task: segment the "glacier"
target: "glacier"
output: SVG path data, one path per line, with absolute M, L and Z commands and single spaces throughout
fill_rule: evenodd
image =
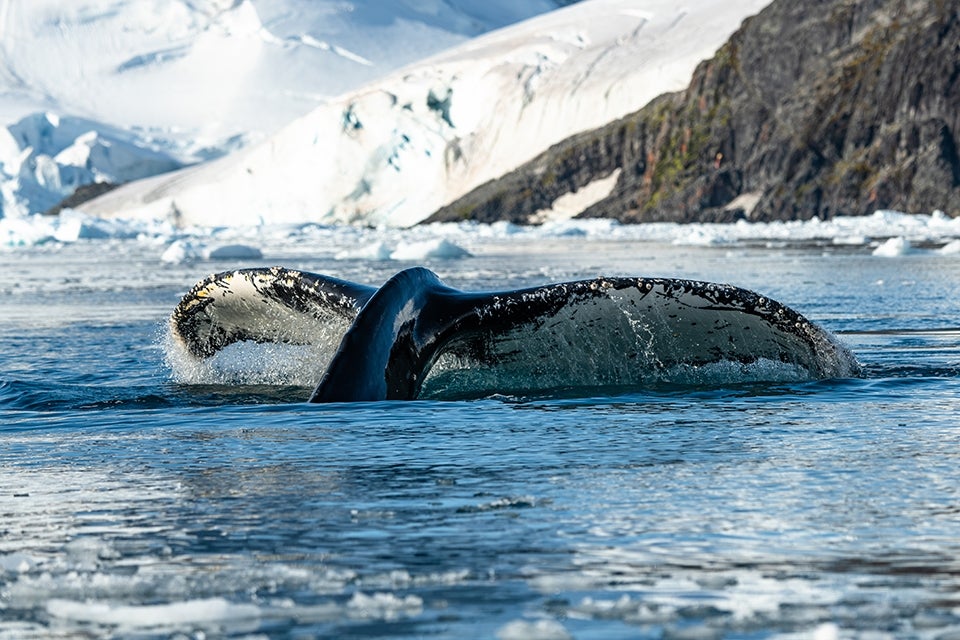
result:
M 557 8 L 564 0 L 497 0 L 480 4 L 466 0 L 424 0 L 390 3 L 374 0 L 39 0 L 26 2 L 0 0 L 0 216 L 22 216 L 44 211 L 84 184 L 125 182 L 211 159 L 262 139 L 327 100 L 400 67 L 489 31 Z
M 62 117 L 50 112 L 31 114 L 8 126 L 0 128 L 0 216 L 22 216 L 50 209 L 82 186 L 96 183 L 114 184 L 127 182 L 180 168 L 185 164 L 177 155 L 160 147 L 154 147 L 136 134 L 103 123 L 70 116 Z

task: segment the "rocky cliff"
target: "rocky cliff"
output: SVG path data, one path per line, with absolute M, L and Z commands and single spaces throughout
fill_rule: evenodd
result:
M 744 217 L 754 220 L 781 220 L 866 214 L 883 207 L 918 213 L 938 209 L 960 216 L 960 14 L 956 0 L 777 0 L 759 14 L 747 20 L 713 58 L 699 65 L 687 90 L 659 98 L 628 117 L 561 142 L 516 171 L 484 185 L 437 212 L 430 220 L 531 221 L 558 198 L 620 170 L 611 193 L 579 214 L 584 217 L 608 217 L 628 221 L 726 221 Z

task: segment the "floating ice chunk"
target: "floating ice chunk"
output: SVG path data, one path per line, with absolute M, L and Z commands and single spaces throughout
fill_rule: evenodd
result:
M 497 631 L 496 636 L 499 640 L 571 640 L 572 637 L 559 622 L 549 619 L 533 621 L 517 620 L 510 622 Z
M 728 243 L 728 241 L 719 234 L 719 228 L 715 229 L 703 227 L 693 227 L 686 233 L 674 239 L 672 244 L 676 246 L 716 246 Z
M 938 250 L 938 253 L 945 255 L 956 255 L 960 254 L 960 240 L 953 240 Z
M 524 230 L 524 228 L 517 224 L 506 221 L 499 221 L 491 224 L 489 227 L 492 236 L 503 237 L 521 234 Z
M 418 242 L 401 242 L 394 251 L 390 254 L 390 258 L 394 260 L 417 261 L 431 259 L 457 259 L 471 256 L 467 250 L 445 239 L 435 239 Z
M 391 593 L 376 593 L 369 596 L 358 591 L 347 603 L 346 607 L 349 615 L 355 618 L 387 620 L 395 620 L 402 617 L 419 615 L 422 611 L 423 601 L 419 596 L 409 595 L 401 598 Z
M 75 242 L 81 239 L 108 239 L 106 238 L 128 235 L 115 228 L 111 229 L 106 221 L 100 220 L 72 210 L 65 210 L 59 215 L 54 236 L 57 241 L 66 243 Z
M 539 227 L 538 234 L 548 237 L 586 236 L 604 238 L 608 238 L 614 235 L 620 226 L 618 221 L 607 219 L 576 219 L 572 220 L 548 222 Z
M 444 239 L 433 239 L 418 241 L 401 241 L 394 243 L 381 240 L 356 248 L 342 250 L 335 255 L 335 259 L 340 260 L 352 259 L 375 260 L 379 261 L 388 260 L 420 261 L 428 259 L 453 259 L 471 256 L 469 252 L 451 241 Z
M 623 619 L 628 616 L 633 620 L 638 621 L 651 618 L 653 614 L 649 606 L 638 599 L 634 599 L 624 593 L 616 600 L 602 599 L 595 599 L 589 596 L 582 599 L 580 604 L 574 606 L 573 610 L 579 615 L 593 618 L 608 619 Z
M 179 264 L 188 262 L 210 260 L 238 260 L 259 259 L 263 257 L 262 253 L 258 248 L 242 244 L 231 244 L 211 246 L 199 241 L 187 239 L 178 239 L 168 246 L 161 256 L 161 261 L 172 264 Z
M 248 245 L 240 244 L 231 244 L 214 247 L 205 251 L 204 257 L 209 260 L 225 260 L 230 259 L 237 260 L 260 259 L 264 256 L 260 249 Z
M 874 249 L 873 255 L 885 257 L 894 257 L 906 255 L 912 251 L 912 246 L 907 238 L 899 236 L 887 240 Z
M 202 256 L 203 248 L 193 241 L 182 239 L 174 241 L 163 253 L 160 258 L 162 262 L 173 264 L 179 264 L 200 259 Z
M 838 246 L 863 246 L 869 244 L 870 238 L 861 234 L 852 234 L 848 235 L 839 235 L 834 237 L 831 244 Z
M 157 605 L 122 605 L 93 602 L 79 602 L 61 599 L 51 599 L 47 605 L 47 613 L 53 617 L 75 621 L 119 626 L 125 628 L 145 628 L 168 627 L 188 624 L 209 623 L 256 619 L 260 614 L 260 608 L 251 604 L 235 604 L 221 598 L 212 598 Z
M 870 218 L 875 221 L 882 221 L 890 223 L 898 223 L 905 214 L 899 211 L 884 209 L 876 210 L 871 214 Z
M 54 236 L 57 241 L 64 242 L 74 242 L 81 237 L 82 229 L 82 221 L 76 219 L 61 222 L 54 232 Z
M 33 246 L 54 240 L 56 229 L 50 218 L 37 214 L 32 216 L 18 217 L 10 217 L 0 218 L 0 246 L 18 247 Z
M 26 554 L 17 552 L 12 554 L 0 555 L 0 573 L 16 574 L 17 573 L 26 573 L 32 570 L 37 564 L 36 559 Z
M 826 623 L 822 623 L 813 630 L 813 634 L 812 636 L 813 640 L 837 640 L 840 636 L 840 628 L 835 623 L 830 622 Z
M 575 222 L 563 221 L 557 221 L 545 222 L 538 231 L 545 237 L 564 237 L 587 236 L 588 230 Z
M 960 218 L 951 218 L 941 213 L 928 215 L 885 212 L 870 216 L 838 218 L 825 222 L 817 220 L 773 223 L 697 224 L 654 223 L 631 225 L 604 219 L 555 221 L 538 226 L 521 226 L 506 222 L 487 224 L 472 222 L 434 224 L 405 230 L 348 226 L 329 226 L 301 223 L 260 223 L 247 227 L 175 227 L 169 219 L 135 218 L 100 218 L 67 208 L 57 216 L 0 216 L 0 247 L 30 247 L 46 243 L 132 239 L 155 246 L 168 263 L 213 260 L 258 260 L 266 249 L 308 239 L 312 246 L 324 247 L 339 259 L 417 261 L 468 256 L 461 247 L 491 239 L 529 242 L 560 237 L 583 237 L 592 239 L 668 243 L 683 246 L 729 247 L 747 243 L 775 248 L 826 240 L 837 246 L 858 246 L 876 249 L 878 255 L 928 254 L 946 255 L 959 250 L 953 242 L 960 239 Z M 918 248 L 920 244 L 942 246 L 939 250 L 926 252 Z
M 103 560 L 110 559 L 115 559 L 119 557 L 117 551 L 107 542 L 98 538 L 88 537 L 80 537 L 72 540 L 66 544 L 65 549 L 66 555 L 71 565 L 75 568 L 87 571 L 92 571 L 98 568 Z
M 352 259 L 380 260 L 389 260 L 391 256 L 392 250 L 389 245 L 382 241 L 378 241 L 357 249 L 349 249 L 341 251 L 335 255 L 335 259 L 339 260 Z

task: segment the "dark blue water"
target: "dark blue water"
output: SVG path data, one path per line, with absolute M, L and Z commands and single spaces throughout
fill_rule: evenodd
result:
M 302 403 L 310 388 L 189 386 L 172 383 L 158 336 L 165 316 L 194 280 L 227 264 L 161 267 L 137 244 L 88 245 L 0 254 L 7 280 L 0 294 L 0 637 L 577 638 L 958 637 L 960 623 L 960 258 L 925 254 L 883 260 L 854 249 L 688 249 L 636 244 L 559 244 L 546 248 L 491 246 L 466 260 L 432 265 L 449 283 L 469 289 L 609 274 L 660 275 L 719 280 L 761 290 L 840 334 L 866 367 L 862 380 L 617 390 L 601 395 L 313 406 Z M 273 261 L 377 284 L 402 265 L 338 262 L 292 254 Z

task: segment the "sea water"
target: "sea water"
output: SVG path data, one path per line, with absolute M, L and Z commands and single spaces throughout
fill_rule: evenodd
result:
M 960 637 L 960 255 L 940 249 L 956 238 L 912 238 L 902 250 L 872 255 L 884 243 L 856 229 L 838 240 L 801 227 L 781 233 L 747 233 L 733 225 L 675 232 L 673 238 L 614 227 L 534 234 L 495 227 L 447 228 L 444 239 L 470 252 L 457 258 L 423 254 L 423 261 L 451 285 L 465 289 L 499 289 L 607 275 L 682 277 L 733 283 L 779 300 L 839 335 L 865 366 L 863 378 L 806 382 L 697 384 L 470 400 L 308 405 L 309 387 L 177 383 L 164 359 L 165 318 L 194 282 L 219 269 L 278 264 L 377 285 L 411 263 L 363 248 L 404 239 L 377 230 L 260 230 L 229 241 L 255 243 L 263 259 L 165 263 L 159 260 L 171 238 L 125 234 L 0 250 L 0 638 L 312 638 L 713 638 Z M 252 365 L 282 367 L 281 352 Z

